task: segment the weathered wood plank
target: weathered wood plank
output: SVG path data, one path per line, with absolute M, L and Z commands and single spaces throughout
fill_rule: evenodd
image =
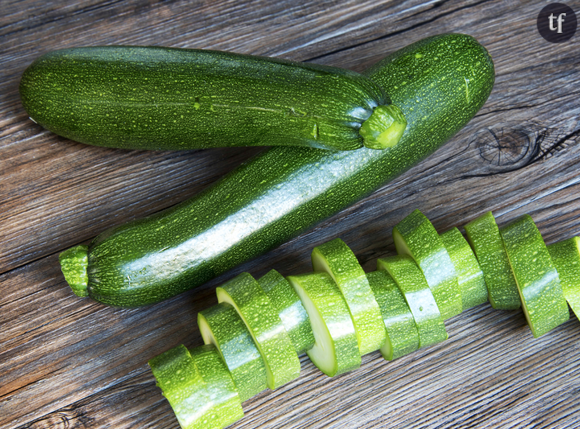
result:
M 544 3 L 515 1 L 302 2 L 162 2 L 74 1 L 42 2 L 26 0 L 5 2 L 0 20 L 1 61 L 0 80 L 0 244 L 0 425 L 4 428 L 81 427 L 178 427 L 146 366 L 147 359 L 182 342 L 189 346 L 202 344 L 195 323 L 196 312 L 216 303 L 213 287 L 243 270 L 260 276 L 273 267 L 285 274 L 309 271 L 310 248 L 339 235 L 350 245 L 367 271 L 375 269 L 375 259 L 393 252 L 391 228 L 415 207 L 423 211 L 441 232 L 464 223 L 491 209 L 502 223 L 530 212 L 548 243 L 580 234 L 579 116 L 580 48 L 577 36 L 567 44 L 551 45 L 538 36 L 534 19 Z M 199 289 L 154 306 L 131 310 L 114 309 L 74 297 L 62 279 L 57 262 L 57 252 L 90 239 L 103 229 L 160 210 L 193 195 L 257 151 L 238 149 L 168 153 L 123 151 L 83 146 L 52 135 L 28 121 L 19 102 L 17 88 L 20 74 L 35 57 L 49 50 L 69 46 L 122 43 L 221 49 L 330 64 L 360 71 L 392 51 L 418 39 L 447 31 L 465 32 L 478 38 L 492 53 L 498 74 L 494 91 L 479 115 L 442 150 L 372 195 L 266 255 L 246 263 Z M 533 339 L 520 312 L 496 312 L 485 304 L 448 321 L 449 341 L 388 364 L 377 352 L 364 357 L 362 369 L 331 380 L 323 375 L 303 356 L 303 376 L 274 392 L 264 392 L 243 404 L 247 415 L 232 428 L 406 427 L 575 427 L 580 425 L 578 360 L 578 321 L 573 319 L 541 339 Z M 580 1 L 568 3 L 579 14 Z

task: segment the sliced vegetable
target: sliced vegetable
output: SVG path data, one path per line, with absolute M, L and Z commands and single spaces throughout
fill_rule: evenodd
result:
M 415 351 L 419 348 L 419 337 L 415 320 L 407 303 L 404 296 L 399 289 L 396 283 L 386 271 L 376 271 L 367 273 L 367 277 L 376 299 L 379 304 L 387 334 L 385 344 L 379 349 L 386 360 L 393 360 Z
M 380 309 L 368 281 L 365 273 L 353 252 L 341 239 L 337 238 L 314 248 L 311 255 L 312 263 L 315 272 L 326 272 L 333 278 L 340 290 L 346 302 L 355 327 L 360 354 L 363 355 L 377 350 L 385 343 L 386 333 Z
M 399 255 L 377 260 L 377 268 L 380 270 L 386 270 L 396 283 L 403 295 L 413 315 L 417 328 L 419 339 L 419 347 L 421 348 L 441 342 L 448 338 L 443 319 L 433 294 L 427 282 L 425 277 L 418 266 L 411 257 L 404 255 Z
M 471 247 L 458 228 L 453 228 L 448 231 L 440 235 L 441 240 L 447 251 L 454 266 L 458 284 L 461 292 L 462 306 L 463 310 L 482 304 L 488 301 L 488 292 L 483 273 L 475 255 Z
M 568 320 L 569 316 L 568 308 L 556 269 L 540 233 L 532 219 L 529 215 L 524 215 L 501 228 L 500 231 L 512 271 L 516 280 L 524 313 L 534 336 L 539 337 Z
M 552 244 L 547 247 L 559 277 L 563 293 L 570 307 L 580 320 L 580 241 L 579 237 L 570 237 L 572 238 Z
M 157 356 L 149 361 L 149 365 L 157 381 L 157 386 L 161 388 L 163 394 L 170 404 L 180 425 L 184 429 L 195 429 L 220 428 L 218 417 L 214 411 L 212 402 L 204 380 L 190 353 L 185 346 L 180 345 Z
M 272 270 L 258 280 L 258 282 L 271 301 L 279 316 L 292 342 L 297 353 L 302 353 L 314 345 L 314 337 L 308 315 L 300 299 L 295 291 L 286 279 L 279 273 L 275 270 Z
M 330 275 L 326 273 L 315 273 L 286 277 L 295 289 L 303 303 L 305 308 L 308 313 L 315 339 L 315 345 L 307 351 L 308 356 L 317 368 L 330 377 L 347 372 L 360 366 L 361 358 L 354 326 L 345 300 L 336 284 Z
M 221 303 L 198 313 L 198 325 L 205 344 L 212 344 L 216 346 L 225 364 L 229 370 L 242 402 L 261 392 L 267 388 L 267 375 L 264 361 L 244 323 L 234 308 L 227 303 Z
M 220 356 L 218 351 L 213 344 L 209 344 L 190 349 L 189 351 L 206 385 L 206 387 L 215 417 L 215 426 L 221 428 L 228 426 L 244 416 L 239 396 L 231 375 Z
M 440 237 L 431 223 L 419 210 L 415 210 L 395 226 L 393 230 L 393 237 L 398 254 L 412 256 L 424 275 L 436 301 L 443 319 L 447 319 L 462 312 L 462 303 L 461 292 L 458 285 L 454 266 Z
M 216 289 L 218 301 L 228 303 L 234 307 L 246 325 L 264 361 L 266 367 L 268 388 L 274 389 L 293 380 L 299 376 L 301 365 L 293 345 L 273 305 L 266 294 L 254 278 L 248 273 L 242 273 Z
M 488 291 L 489 300 L 493 308 L 507 310 L 516 309 L 521 306 L 521 302 L 514 276 L 512 272 L 503 242 L 497 225 L 492 212 L 488 212 L 465 225 L 465 231 L 483 272 Z
M 406 117 L 408 125 L 400 141 L 394 147 L 381 151 L 362 149 L 355 151 L 334 152 L 299 148 L 276 147 L 261 153 L 194 198 L 164 212 L 108 230 L 92 241 L 88 249 L 88 263 L 86 279 L 75 290 L 105 304 L 130 307 L 154 303 L 200 285 L 241 263 L 257 256 L 286 241 L 364 197 L 432 153 L 464 126 L 485 102 L 493 86 L 494 76 L 493 64 L 486 50 L 469 35 L 445 34 L 424 39 L 390 55 L 366 74 L 387 92 Z M 469 82 L 469 95 L 466 99 L 465 82 Z M 71 270 L 71 266 L 63 265 L 65 271 Z
M 102 46 L 64 49 L 48 53 L 37 59 L 23 74 L 20 85 L 22 102 L 29 115 L 35 122 L 64 137 L 91 145 L 137 149 L 186 149 L 231 146 L 297 145 L 337 150 L 353 150 L 364 145 L 378 150 L 395 145 L 402 135 L 406 122 L 401 110 L 394 106 L 386 106 L 373 113 L 375 107 L 390 104 L 381 87 L 363 75 L 347 70 L 321 65 L 207 50 L 192 50 L 158 47 Z M 359 134 L 359 129 L 370 117 L 372 131 Z

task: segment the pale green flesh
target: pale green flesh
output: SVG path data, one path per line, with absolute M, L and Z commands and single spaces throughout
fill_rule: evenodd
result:
M 345 299 L 355 327 L 360 353 L 362 355 L 378 350 L 385 343 L 386 333 L 379 306 L 376 301 L 365 274 L 356 257 L 348 246 L 338 238 L 314 248 L 311 256 L 314 272 L 326 272 L 333 278 Z
M 413 315 L 403 295 L 399 289 L 396 283 L 386 271 L 376 271 L 367 273 L 367 277 L 376 299 L 379 304 L 383 318 L 387 334 L 385 343 L 380 350 L 384 358 L 388 360 L 393 360 L 415 351 L 419 348 L 419 338 L 417 329 Z
M 300 297 L 309 316 L 315 339 L 315 345 L 307 351 L 308 356 L 317 368 L 330 377 L 341 374 L 360 367 L 361 359 L 353 323 L 345 301 L 334 281 L 327 273 L 315 273 L 302 275 L 286 277 Z
M 463 308 L 461 295 L 456 276 L 454 266 L 437 232 L 431 223 L 419 210 L 415 210 L 393 228 L 393 236 L 397 252 L 402 255 L 407 255 L 413 258 L 423 273 L 439 307 L 443 319 L 447 319 L 461 313 Z
M 244 323 L 234 308 L 227 303 L 221 303 L 198 313 L 198 325 L 205 344 L 212 344 L 216 346 L 224 362 L 231 374 L 242 402 L 254 396 L 267 388 L 267 376 L 264 361 Z
M 570 307 L 580 321 L 580 240 L 577 236 L 557 243 L 552 244 L 547 247 L 555 267 L 558 273 L 564 295 Z
M 440 235 L 441 240 L 445 247 L 454 266 L 461 294 L 463 311 L 488 301 L 488 293 L 484 278 L 483 273 L 475 255 L 468 242 L 461 233 L 457 227 L 452 229 Z
M 557 272 L 549 253 L 538 229 L 529 215 L 525 215 L 499 229 L 517 285 L 521 299 L 522 307 L 534 336 L 539 337 L 568 320 L 569 316 L 568 306 L 565 299 Z
M 213 409 L 207 386 L 194 360 L 185 346 L 180 345 L 150 360 L 149 364 L 160 388 L 171 406 L 180 425 L 184 429 L 205 429 L 222 428 Z
M 302 353 L 314 345 L 314 337 L 307 312 L 298 296 L 292 287 L 284 277 L 275 270 L 272 270 L 258 280 L 258 282 L 274 306 L 292 342 L 297 353 Z
M 441 342 L 448 338 L 440 311 L 423 274 L 413 259 L 405 255 L 399 255 L 382 259 L 378 259 L 376 267 L 380 270 L 386 270 L 395 281 L 403 295 L 414 317 L 419 336 L 419 346 L 421 348 Z
M 484 275 L 485 282 L 488 289 L 488 296 L 491 306 L 496 309 L 509 310 L 520 308 L 521 303 L 515 279 L 511 270 L 508 258 L 494 217 L 491 212 L 488 212 L 465 225 L 465 230 L 470 244 L 476 256 Z
M 216 348 L 213 344 L 207 344 L 189 350 L 192 357 L 205 383 L 208 394 L 212 404 L 213 411 L 216 416 L 217 427 L 222 428 L 230 425 L 244 416 L 239 395 L 229 371 L 223 362 Z
M 300 374 L 300 361 L 288 334 L 270 300 L 254 278 L 248 273 L 243 273 L 216 289 L 218 301 L 228 303 L 234 307 L 246 325 L 266 365 L 268 388 L 275 389 L 297 378 Z

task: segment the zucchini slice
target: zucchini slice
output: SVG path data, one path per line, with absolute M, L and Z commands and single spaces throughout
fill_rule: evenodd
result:
M 246 325 L 264 361 L 266 367 L 268 387 L 273 390 L 297 378 L 300 374 L 300 361 L 288 334 L 270 300 L 254 278 L 248 273 L 242 273 L 216 289 L 218 301 L 228 303 L 234 307 Z
M 286 279 L 279 273 L 275 270 L 271 270 L 257 281 L 270 299 L 280 318 L 294 346 L 296 353 L 300 354 L 310 348 L 314 345 L 314 336 L 307 313 L 300 299 L 295 291 Z
M 577 237 L 573 237 L 566 240 L 552 244 L 547 247 L 559 277 L 564 295 L 569 305 L 580 321 L 580 239 Z
M 361 359 L 354 325 L 345 300 L 338 287 L 330 275 L 326 273 L 312 273 L 286 277 L 301 299 L 308 314 L 314 335 L 315 343 L 306 353 L 314 364 L 325 374 L 330 377 L 341 374 L 360 367 Z
M 471 247 L 458 228 L 453 228 L 448 231 L 440 235 L 441 240 L 444 245 L 455 268 L 458 285 L 461 291 L 462 305 L 463 310 L 482 304 L 488 301 L 488 292 L 483 273 L 475 255 Z
M 521 302 L 518 290 L 498 227 L 492 212 L 488 212 L 465 225 L 467 237 L 481 267 L 488 290 L 488 295 L 490 303 L 494 309 L 510 310 L 517 309 L 521 306 Z
M 213 344 L 209 344 L 190 349 L 189 351 L 205 383 L 216 419 L 217 427 L 223 428 L 235 422 L 244 416 L 239 395 L 229 371 L 223 362 L 216 348 Z
M 254 396 L 267 388 L 267 376 L 264 361 L 244 323 L 234 308 L 227 303 L 221 303 L 198 313 L 198 325 L 205 344 L 211 344 L 215 345 L 232 376 L 242 402 Z
M 394 280 L 404 296 L 414 318 L 419 336 L 419 347 L 421 348 L 441 342 L 448 338 L 444 324 L 443 319 L 433 294 L 423 274 L 417 264 L 411 257 L 404 255 L 394 256 L 377 260 L 377 269 L 382 270 L 386 270 Z
M 413 258 L 423 273 L 437 303 L 444 320 L 462 313 L 462 299 L 455 272 L 454 266 L 437 232 L 427 217 L 422 214 L 419 210 L 415 210 L 395 226 L 393 230 L 393 237 L 397 251 L 401 255 L 407 255 Z
M 345 299 L 355 327 L 360 353 L 362 355 L 378 350 L 385 343 L 386 333 L 380 309 L 371 289 L 365 273 L 353 252 L 341 239 L 337 238 L 314 248 L 311 256 L 314 272 L 326 272 L 333 278 Z
M 419 348 L 419 338 L 415 320 L 407 303 L 404 296 L 401 292 L 396 283 L 386 271 L 374 271 L 367 274 L 367 278 L 381 310 L 382 315 L 387 334 L 385 344 L 379 349 L 386 360 L 393 360 L 415 351 Z
M 502 227 L 500 232 L 517 285 L 524 313 L 534 336 L 539 337 L 568 320 L 569 316 L 568 306 L 564 297 L 558 274 L 542 237 L 531 217 L 528 215 L 524 215 Z
M 161 388 L 163 394 L 170 404 L 180 425 L 184 429 L 195 429 L 222 428 L 216 414 L 205 382 L 189 351 L 183 344 L 161 354 L 152 359 L 148 363 L 157 382 L 157 386 Z

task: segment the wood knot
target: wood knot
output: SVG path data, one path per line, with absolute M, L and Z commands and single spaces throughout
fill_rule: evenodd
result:
M 71 428 L 81 429 L 86 427 L 82 418 L 73 410 L 68 409 L 53 413 L 43 418 L 32 423 L 29 427 L 29 429 L 73 429 Z

